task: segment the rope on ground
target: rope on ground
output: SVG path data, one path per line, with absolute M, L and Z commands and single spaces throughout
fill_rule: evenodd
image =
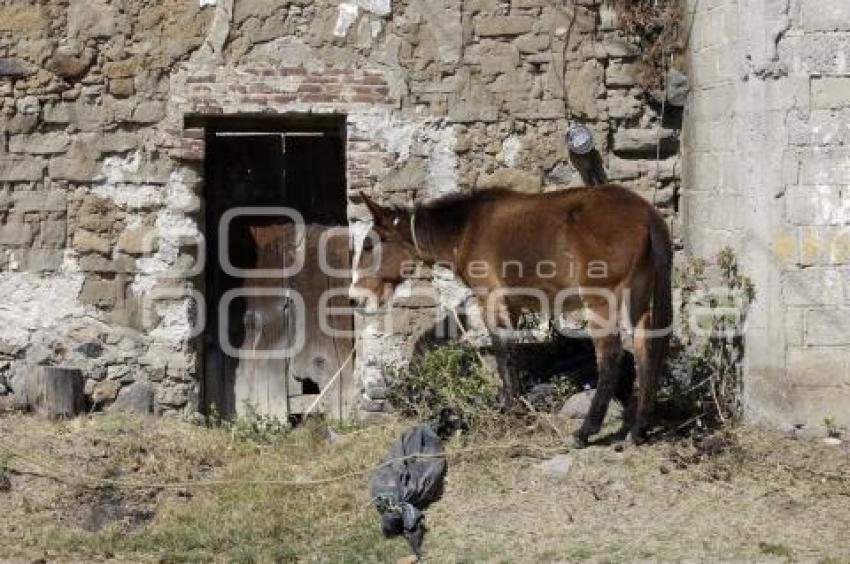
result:
M 270 486 L 300 488 L 322 486 L 366 475 L 382 467 L 407 460 L 423 458 L 447 458 L 478 453 L 519 449 L 527 451 L 535 451 L 541 454 L 556 454 L 565 450 L 564 446 L 545 446 L 533 447 L 524 442 L 495 443 L 459 449 L 439 454 L 418 454 L 395 458 L 362 469 L 325 478 L 305 480 L 240 480 L 236 479 L 226 480 L 201 480 L 178 482 L 150 482 L 104 478 L 89 475 L 60 468 L 56 470 L 49 468 L 47 464 L 0 441 L 0 451 L 24 462 L 35 468 L 38 472 L 29 471 L 29 473 L 52 479 L 69 485 L 88 488 L 111 487 L 121 489 L 166 489 L 179 490 L 203 487 L 218 487 L 244 485 Z

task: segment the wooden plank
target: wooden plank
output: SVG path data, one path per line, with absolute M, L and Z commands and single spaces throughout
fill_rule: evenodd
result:
M 331 379 L 343 365 L 353 346 L 353 339 L 349 337 L 335 337 L 322 330 L 319 317 L 322 313 L 320 305 L 324 299 L 328 306 L 340 308 L 348 305 L 346 290 L 351 282 L 347 276 L 332 276 L 322 271 L 318 259 L 320 242 L 323 233 L 332 228 L 318 225 L 308 225 L 306 233 L 306 260 L 302 271 L 288 280 L 289 287 L 303 297 L 308 314 L 305 320 L 305 346 L 292 360 L 289 366 L 290 413 L 298 413 L 311 404 L 312 400 L 304 400 L 307 405 L 291 400 L 294 396 L 314 397 L 326 387 Z M 326 413 L 337 418 L 343 418 L 350 414 L 354 397 L 351 367 L 346 365 L 334 389 L 325 396 L 315 411 Z M 350 264 L 348 238 L 337 233 L 337 236 L 328 237 L 325 245 L 327 261 L 332 268 L 342 271 Z M 350 315 L 336 315 L 328 317 L 328 324 L 334 329 L 341 331 L 350 331 L 354 323 Z M 329 300 L 325 292 L 335 289 L 339 292 Z
M 287 280 L 280 278 L 251 278 L 244 281 L 244 289 L 278 294 L 249 296 L 244 297 L 245 310 L 243 318 L 244 336 L 240 350 L 241 357 L 235 369 L 234 390 L 236 412 L 242 415 L 246 410 L 246 402 L 250 403 L 261 414 L 284 418 L 289 417 L 288 400 L 289 390 L 286 375 L 289 369 L 290 359 L 276 356 L 292 345 L 296 337 L 290 312 L 291 304 L 282 292 L 286 290 Z M 294 261 L 297 242 L 294 237 L 294 227 L 289 224 L 252 225 L 249 230 L 256 243 L 256 269 L 280 269 Z

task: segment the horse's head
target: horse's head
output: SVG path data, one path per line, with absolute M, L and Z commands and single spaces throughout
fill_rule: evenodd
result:
M 365 238 L 355 258 L 355 269 L 351 289 L 351 298 L 361 306 L 369 308 L 376 308 L 385 305 L 391 298 L 396 287 L 409 276 L 410 266 L 418 262 L 419 256 L 410 234 L 411 227 L 410 212 L 403 210 L 382 207 L 361 192 L 361 195 L 373 218 L 373 226 Z

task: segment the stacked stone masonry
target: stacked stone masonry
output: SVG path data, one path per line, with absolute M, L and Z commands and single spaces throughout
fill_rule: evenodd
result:
M 186 114 L 344 113 L 347 123 L 347 173 L 351 224 L 361 227 L 368 216 L 356 193 L 363 189 L 387 203 L 404 204 L 441 194 L 504 185 L 531 192 L 561 189 L 581 183 L 569 159 L 563 136 L 572 121 L 591 127 L 611 178 L 656 199 L 678 236 L 679 167 L 677 130 L 659 127 L 659 105 L 635 82 L 638 42 L 619 31 L 613 6 L 598 0 L 551 2 L 544 0 L 393 0 L 352 2 L 358 16 L 349 22 L 336 0 L 220 0 L 202 8 L 197 0 L 58 0 L 34 1 L 0 0 L 0 393 L 10 392 L 28 364 L 79 366 L 86 376 L 86 392 L 95 407 L 117 406 L 164 413 L 194 412 L 200 406 L 200 341 L 191 330 L 197 307 L 187 295 L 193 282 L 177 275 L 193 267 L 189 245 L 202 232 L 204 130 L 185 127 Z M 380 408 L 380 366 L 404 358 L 431 305 L 410 299 L 390 334 L 365 326 L 357 358 L 367 405 Z M 804 84 L 815 105 L 805 117 L 835 129 L 832 141 L 846 134 L 828 116 L 845 102 L 826 78 Z M 813 312 L 830 301 L 794 304 L 807 331 L 789 350 L 789 359 L 805 346 L 834 347 L 828 330 L 818 327 Z M 805 176 L 825 174 L 803 163 L 785 193 L 786 201 L 808 197 L 799 190 L 821 182 L 841 200 L 844 169 L 832 169 L 830 180 Z M 806 253 L 816 282 L 837 293 L 828 273 L 838 271 L 831 254 Z M 795 143 L 782 146 L 783 156 L 814 151 L 821 160 L 831 158 L 801 130 Z M 722 102 L 700 91 L 695 104 L 707 112 Z M 794 215 L 801 228 L 830 229 L 829 223 Z M 788 132 L 803 115 L 788 114 Z M 661 163 L 655 161 L 658 138 L 662 139 Z M 820 14 L 809 25 L 828 25 Z
M 696 255 L 707 256 L 727 242 L 737 248 L 747 273 L 754 279 L 758 295 L 747 336 L 746 402 L 750 418 L 782 426 L 803 426 L 811 432 L 823 432 L 825 418 L 834 418 L 838 425 L 850 425 L 850 139 L 850 4 L 844 0 L 718 0 L 688 2 L 694 21 L 688 57 L 693 90 L 685 122 L 683 214 L 687 246 Z

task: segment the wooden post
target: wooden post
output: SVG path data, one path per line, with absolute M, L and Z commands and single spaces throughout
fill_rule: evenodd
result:
M 27 372 L 25 382 L 25 402 L 28 408 L 39 415 L 52 418 L 63 417 L 71 417 L 83 411 L 85 404 L 83 380 L 81 370 L 55 367 L 34 366 Z
M 602 157 L 596 149 L 592 149 L 591 151 L 585 154 L 581 154 L 573 152 L 569 152 L 570 161 L 578 171 L 585 185 L 589 186 L 602 185 L 607 184 L 607 174 L 604 168 Z

